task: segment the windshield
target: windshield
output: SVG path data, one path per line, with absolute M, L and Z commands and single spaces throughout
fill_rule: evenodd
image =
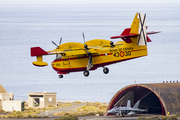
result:
M 62 55 L 60 54 L 56 54 L 56 59 L 61 59 L 62 57 Z

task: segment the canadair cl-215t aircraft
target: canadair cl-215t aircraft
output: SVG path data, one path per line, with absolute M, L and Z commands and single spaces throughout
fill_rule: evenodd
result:
M 98 67 L 102 67 L 105 74 L 109 73 L 109 69 L 105 66 L 119 62 L 145 56 L 147 56 L 147 42 L 151 42 L 151 41 L 147 35 L 152 34 L 159 33 L 154 31 L 150 32 L 146 32 L 147 27 L 146 26 L 146 14 L 144 13 L 136 13 L 136 14 L 132 23 L 131 27 L 124 30 L 120 36 L 115 36 L 111 37 L 111 39 L 120 38 L 124 41 L 119 41 L 115 43 L 111 41 L 103 39 L 96 39 L 90 40 L 84 43 L 73 42 L 69 42 L 61 44 L 62 39 L 61 37 L 59 46 L 57 45 L 52 41 L 57 47 L 56 49 L 49 51 L 44 51 L 42 48 L 38 47 L 32 47 L 31 50 L 31 57 L 36 56 L 37 59 L 38 60 L 32 63 L 36 66 L 46 66 L 49 65 L 45 62 L 43 62 L 43 55 L 56 55 L 56 59 L 51 64 L 54 70 L 59 74 L 59 78 L 63 78 L 63 74 L 67 74 L 72 72 L 83 71 L 84 76 L 89 76 L 89 71 L 97 69 Z M 85 42 L 84 33 L 83 35 L 84 40 Z

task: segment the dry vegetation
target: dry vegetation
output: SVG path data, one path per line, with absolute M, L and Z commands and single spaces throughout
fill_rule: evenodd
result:
M 142 117 L 144 116 L 138 117 L 138 119 L 136 120 L 177 120 L 178 115 L 177 117 L 177 115 L 173 116 L 160 116 L 146 117 Z
M 87 102 L 86 105 L 79 108 L 75 109 L 72 111 L 66 112 L 62 112 L 56 113 L 53 115 L 58 116 L 104 116 L 106 113 L 107 108 L 108 104 L 104 103 L 94 102 Z
M 53 115 L 58 116 L 63 116 L 60 120 L 72 118 L 72 119 L 76 120 L 77 117 L 75 116 L 102 116 L 106 114 L 106 112 L 108 104 L 104 103 L 94 102 L 86 102 L 85 105 L 79 108 L 72 110 L 74 111 L 64 112 L 56 113 Z M 26 102 L 24 111 L 20 111 L 6 112 L 1 109 L 0 110 L 0 118 L 40 118 L 42 117 L 37 115 L 37 114 L 51 110 L 58 109 L 60 107 L 65 107 L 72 106 L 72 103 L 60 102 L 58 102 L 57 105 L 58 106 L 48 105 L 48 107 L 40 108 L 36 107 L 34 108 L 28 107 L 27 103 Z M 80 103 L 82 102 L 76 101 L 73 103 Z M 42 116 L 45 117 L 50 117 L 48 116 Z
M 60 107 L 67 107 L 72 105 L 72 103 L 58 102 L 58 105 L 57 106 L 49 105 L 48 106 L 48 107 L 41 108 L 35 107 L 36 108 L 28 107 L 28 105 L 29 104 L 25 103 L 25 107 L 23 111 L 19 111 L 7 112 L 3 111 L 1 107 L 0 110 L 0 118 L 40 118 L 42 117 L 35 114 L 39 114 L 39 113 L 47 111 L 56 109 Z M 48 116 L 43 116 L 43 118 L 50 117 Z

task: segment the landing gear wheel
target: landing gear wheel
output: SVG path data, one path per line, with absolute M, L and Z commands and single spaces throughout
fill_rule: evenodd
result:
M 108 74 L 109 73 L 109 69 L 106 67 L 105 66 L 103 70 L 104 74 Z
M 63 75 L 59 75 L 59 78 L 63 78 Z
M 86 69 L 83 73 L 85 77 L 88 77 L 89 75 L 89 71 L 87 70 Z
M 119 113 L 116 113 L 116 117 L 120 116 L 119 115 Z

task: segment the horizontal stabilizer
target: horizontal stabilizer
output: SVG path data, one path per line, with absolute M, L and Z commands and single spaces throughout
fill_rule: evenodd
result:
M 146 33 L 147 35 L 152 34 L 160 33 L 160 31 L 151 31 Z
M 123 40 L 127 43 L 132 43 L 132 39 L 131 41 L 130 37 L 136 37 L 140 34 L 136 34 L 132 33 L 134 34 L 130 33 L 131 29 L 132 28 L 126 28 L 122 33 L 120 36 L 114 36 L 110 38 L 112 39 L 121 38 Z
M 38 47 L 32 47 L 31 50 L 31 56 L 33 57 L 34 56 L 47 55 L 48 55 L 48 52 L 44 51 L 42 48 Z
M 130 28 L 126 28 L 122 33 L 120 36 L 114 36 L 110 38 L 113 39 L 120 38 L 127 43 L 137 42 L 136 43 L 138 44 L 136 45 L 142 46 L 147 45 L 147 42 L 151 42 L 151 41 L 147 35 L 151 34 L 160 33 L 158 32 L 153 31 L 149 32 L 146 32 L 147 27 L 146 24 L 146 14 L 144 13 L 136 13 L 135 17 L 134 18 Z
M 147 37 L 147 42 L 152 42 L 148 36 Z
M 127 43 L 132 43 L 132 42 L 131 38 L 136 37 L 137 37 L 141 34 L 130 33 L 131 29 L 132 28 L 126 28 L 122 33 L 120 36 L 112 36 L 111 39 L 121 38 L 123 40 Z M 147 35 L 153 34 L 160 33 L 160 31 L 149 31 L 151 32 L 146 32 Z M 147 42 L 152 42 L 148 36 L 146 36 L 147 38 Z

